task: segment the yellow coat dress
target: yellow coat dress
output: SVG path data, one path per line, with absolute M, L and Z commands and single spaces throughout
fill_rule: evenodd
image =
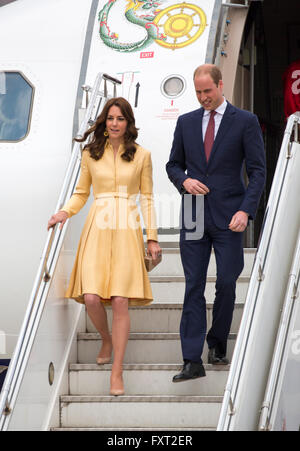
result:
M 68 288 L 65 294 L 65 298 L 72 298 L 79 302 L 84 304 L 83 293 L 97 294 L 103 303 L 110 303 L 111 296 L 120 296 L 129 298 L 129 305 L 146 305 L 151 303 L 153 299 L 152 292 L 144 261 L 145 251 L 143 237 L 136 200 L 138 196 L 145 225 L 148 240 L 157 240 L 157 233 L 153 200 L 152 164 L 150 152 L 138 146 L 133 161 L 128 162 L 120 158 L 125 149 L 121 145 L 115 158 L 112 146 L 107 139 L 103 157 L 97 161 L 92 158 L 88 150 L 83 151 L 82 157 L 80 178 L 73 195 L 61 210 L 66 211 L 70 217 L 78 213 L 88 199 L 92 184 L 94 199 L 81 234 L 76 257 Z

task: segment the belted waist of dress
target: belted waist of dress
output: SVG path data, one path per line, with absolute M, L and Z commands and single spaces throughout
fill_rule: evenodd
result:
M 106 192 L 104 193 L 100 193 L 95 195 L 95 199 L 110 198 L 119 198 L 130 199 L 128 198 L 135 199 L 137 195 L 138 194 L 131 194 L 124 192 Z

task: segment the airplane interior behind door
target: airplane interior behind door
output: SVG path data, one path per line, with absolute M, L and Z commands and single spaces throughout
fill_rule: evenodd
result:
M 255 221 L 252 239 L 247 235 L 246 247 L 256 247 L 258 242 L 265 211 L 271 187 L 286 124 L 286 120 L 284 112 L 284 98 L 285 94 L 283 76 L 289 65 L 298 60 L 300 65 L 300 27 L 299 0 L 291 0 L 284 2 L 277 0 L 252 1 L 247 18 L 241 44 L 235 89 L 235 105 L 251 110 L 258 116 L 262 128 L 265 144 L 267 167 L 267 179 L 265 189 Z M 250 61 L 253 54 L 253 62 Z

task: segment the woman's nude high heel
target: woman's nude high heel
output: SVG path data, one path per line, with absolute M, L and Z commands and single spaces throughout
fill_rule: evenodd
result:
M 108 348 L 106 345 L 104 349 L 103 348 L 103 344 L 100 352 L 96 360 L 96 363 L 99 365 L 107 364 L 111 363 L 112 359 L 112 355 L 111 355 L 107 357 L 100 357 L 100 355 L 102 352 L 103 349 L 103 354 L 106 354 L 107 352 L 111 354 L 112 352 L 112 347 L 111 347 L 108 352 Z
M 96 362 L 99 365 L 107 364 L 111 363 L 111 357 L 97 357 Z
M 110 392 L 111 395 L 114 396 L 123 396 L 125 393 L 124 388 L 123 390 L 119 389 L 111 389 Z
M 111 384 L 110 395 L 115 396 L 121 396 L 125 394 L 124 386 L 123 383 L 123 379 L 121 375 L 121 379 L 122 381 L 121 388 L 119 385 L 119 388 L 113 388 L 112 386 L 112 382 Z

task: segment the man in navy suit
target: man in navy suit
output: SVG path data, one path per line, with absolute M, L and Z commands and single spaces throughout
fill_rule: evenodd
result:
M 249 219 L 254 219 L 265 181 L 265 159 L 264 146 L 260 127 L 256 116 L 250 112 L 239 109 L 227 102 L 223 95 L 223 83 L 221 73 L 217 66 L 205 64 L 197 68 L 194 74 L 194 83 L 197 97 L 202 107 L 179 117 L 176 126 L 170 157 L 166 167 L 169 178 L 182 195 L 193 195 L 193 200 L 199 195 L 204 195 L 204 233 L 202 238 L 193 239 L 193 235 L 183 225 L 180 232 L 180 252 L 186 280 L 186 288 L 180 330 L 184 364 L 181 373 L 172 378 L 174 383 L 205 376 L 205 371 L 201 359 L 206 335 L 206 301 L 204 295 L 208 266 L 213 246 L 215 253 L 217 269 L 216 292 L 213 310 L 213 319 L 212 326 L 207 335 L 209 363 L 224 365 L 229 364 L 226 356 L 227 340 L 231 325 L 235 299 L 236 282 L 244 266 L 243 253 L 243 232 L 246 228 Z M 243 179 L 243 170 L 244 162 L 249 181 L 246 188 Z M 182 214 L 184 218 L 184 201 Z

